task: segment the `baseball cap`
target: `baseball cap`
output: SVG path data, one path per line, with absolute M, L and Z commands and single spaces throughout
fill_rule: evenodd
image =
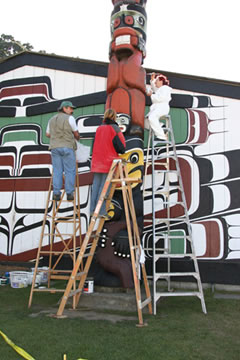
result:
M 65 107 L 70 107 L 74 109 L 75 108 L 76 108 L 72 103 L 71 101 L 62 101 L 62 102 L 59 108 L 58 107 L 58 111 L 62 110 L 64 106 Z

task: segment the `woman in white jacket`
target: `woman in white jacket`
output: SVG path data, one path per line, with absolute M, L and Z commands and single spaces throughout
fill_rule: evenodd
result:
M 169 103 L 171 99 L 171 87 L 169 87 L 169 81 L 166 76 L 161 74 L 157 74 L 157 76 L 154 72 L 151 76 L 151 80 L 150 82 L 151 86 L 148 85 L 148 87 L 146 90 L 147 95 L 151 97 L 152 104 L 150 108 L 150 112 L 147 115 L 148 120 L 151 127 L 156 137 L 162 140 L 166 140 L 166 135 L 163 130 L 161 121 L 160 123 L 160 117 L 168 114 L 170 110 Z

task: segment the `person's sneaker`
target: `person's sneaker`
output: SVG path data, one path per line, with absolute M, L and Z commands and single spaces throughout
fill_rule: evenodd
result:
M 67 195 L 67 200 L 70 201 L 74 200 L 74 194 L 72 193 L 68 194 Z
M 53 200 L 58 201 L 60 201 L 61 197 L 61 193 L 59 194 L 53 194 Z

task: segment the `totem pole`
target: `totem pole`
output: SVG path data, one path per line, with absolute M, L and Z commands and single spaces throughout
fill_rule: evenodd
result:
M 109 52 L 110 62 L 108 70 L 106 109 L 111 108 L 115 109 L 118 115 L 117 121 L 126 139 L 126 152 L 122 157 L 128 161 L 128 170 L 129 176 L 138 177 L 143 177 L 143 169 L 144 163 L 143 148 L 145 101 L 145 82 L 146 74 L 142 66 L 145 55 L 146 33 L 147 17 L 145 9 L 147 0 L 112 0 L 114 7 L 111 16 L 111 40 Z M 134 286 L 132 276 L 131 264 L 129 256 L 128 236 L 121 191 L 115 191 L 115 193 L 109 213 L 112 217 L 111 221 L 105 223 L 99 247 L 97 253 L 97 261 L 105 271 L 107 280 L 107 273 L 115 275 L 120 281 L 120 285 L 126 288 L 130 288 Z M 140 183 L 133 186 L 133 196 L 135 208 L 140 234 L 142 233 L 143 223 L 143 200 Z

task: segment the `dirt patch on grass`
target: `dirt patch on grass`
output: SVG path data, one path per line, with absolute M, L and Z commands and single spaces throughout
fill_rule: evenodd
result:
M 29 315 L 31 317 L 36 317 L 44 315 L 58 319 L 69 318 L 81 318 L 87 320 L 101 320 L 101 321 L 105 320 L 114 323 L 125 321 L 133 321 L 137 322 L 137 317 L 135 316 L 130 316 L 118 314 L 105 313 L 101 312 L 96 312 L 91 310 L 79 309 L 75 310 L 69 309 L 65 309 L 63 315 L 59 317 L 56 316 L 56 309 L 52 308 L 51 309 L 38 311 Z

